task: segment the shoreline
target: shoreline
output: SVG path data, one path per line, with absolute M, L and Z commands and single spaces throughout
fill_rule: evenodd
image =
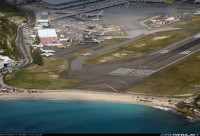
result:
M 3 100 L 16 100 L 31 99 L 35 99 L 54 100 L 74 100 L 93 101 L 121 103 L 137 104 L 142 105 L 151 106 L 155 106 L 168 107 L 173 108 L 177 101 L 177 99 L 160 97 L 152 96 L 137 95 L 131 94 L 121 94 L 117 93 L 101 92 L 92 91 L 76 90 L 52 90 L 48 91 L 41 91 L 41 93 L 30 93 L 26 92 L 20 93 L 0 93 L 0 101 Z M 172 100 L 173 104 L 174 105 L 170 105 L 168 101 L 169 99 Z
M 187 112 L 180 111 L 175 105 L 182 99 L 175 98 L 171 98 L 154 96 L 141 95 L 133 94 L 121 93 L 101 92 L 94 91 L 76 90 L 57 90 L 41 91 L 29 93 L 28 92 L 18 93 L 0 93 L 0 103 L 4 101 L 23 100 L 73 100 L 82 101 L 101 102 L 122 103 L 139 105 L 148 106 L 158 109 L 166 111 L 173 110 L 187 117 L 194 119 L 199 119 L 199 116 L 194 116 L 194 115 Z M 169 103 L 168 100 L 171 100 L 172 104 Z

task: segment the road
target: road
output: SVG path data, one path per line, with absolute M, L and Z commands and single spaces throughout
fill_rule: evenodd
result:
M 19 52 L 21 56 L 23 61 L 21 65 L 16 67 L 15 69 L 19 70 L 25 66 L 31 64 L 32 60 L 30 53 L 27 49 L 24 41 L 23 32 L 24 27 L 26 27 L 30 25 L 34 24 L 35 20 L 35 14 L 31 11 L 28 10 L 21 7 L 17 7 L 29 14 L 29 22 L 26 24 L 19 26 L 18 30 L 18 34 L 16 42 L 17 47 Z
M 154 75 L 171 67 L 177 64 L 194 55 L 200 51 L 200 38 L 195 38 L 195 36 L 191 36 L 181 41 L 179 41 L 166 47 L 151 53 L 147 54 L 143 56 L 126 60 L 106 64 L 102 64 L 91 66 L 87 66 L 83 65 L 81 70 L 73 71 L 67 72 L 69 71 L 64 71 L 59 74 L 63 78 L 68 78 L 81 79 L 82 82 L 72 87 L 77 89 L 92 90 L 110 91 L 119 92 L 123 92 L 129 88 L 149 78 Z

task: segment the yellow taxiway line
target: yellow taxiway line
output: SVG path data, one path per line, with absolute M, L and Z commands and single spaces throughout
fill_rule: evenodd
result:
M 129 86 L 129 84 L 121 80 L 120 79 L 121 82 Z
M 107 84 L 100 84 L 98 85 L 94 85 L 88 86 L 76 87 L 79 88 L 88 88 L 98 86 L 103 86 L 104 85 L 109 88 L 116 92 L 118 92 L 118 91 L 109 85 Z
M 106 84 L 104 85 L 111 89 L 115 91 L 115 92 L 119 92 L 117 90 Z

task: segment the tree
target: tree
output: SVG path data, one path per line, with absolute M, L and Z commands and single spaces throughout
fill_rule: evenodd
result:
M 34 50 L 32 54 L 33 62 L 35 64 L 37 64 L 41 66 L 42 64 L 43 66 L 43 57 L 41 56 L 39 51 L 38 50 Z
M 36 40 L 36 44 L 40 44 L 40 39 L 37 35 Z

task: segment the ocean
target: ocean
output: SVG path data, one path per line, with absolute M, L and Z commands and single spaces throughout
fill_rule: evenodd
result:
M 89 133 L 100 133 L 98 134 L 113 133 L 115 134 L 120 133 L 132 133 L 136 134 L 140 133 L 143 134 L 148 133 L 152 134 L 159 133 L 200 133 L 200 121 L 194 121 L 182 115 L 176 113 L 170 110 L 165 111 L 153 107 L 131 104 L 118 103 L 98 102 L 85 101 L 67 100 L 13 100 L 11 101 L 0 101 L 0 134 L 3 133 L 36 133 L 49 134 L 77 133 L 75 134 L 82 133 L 82 134 Z

